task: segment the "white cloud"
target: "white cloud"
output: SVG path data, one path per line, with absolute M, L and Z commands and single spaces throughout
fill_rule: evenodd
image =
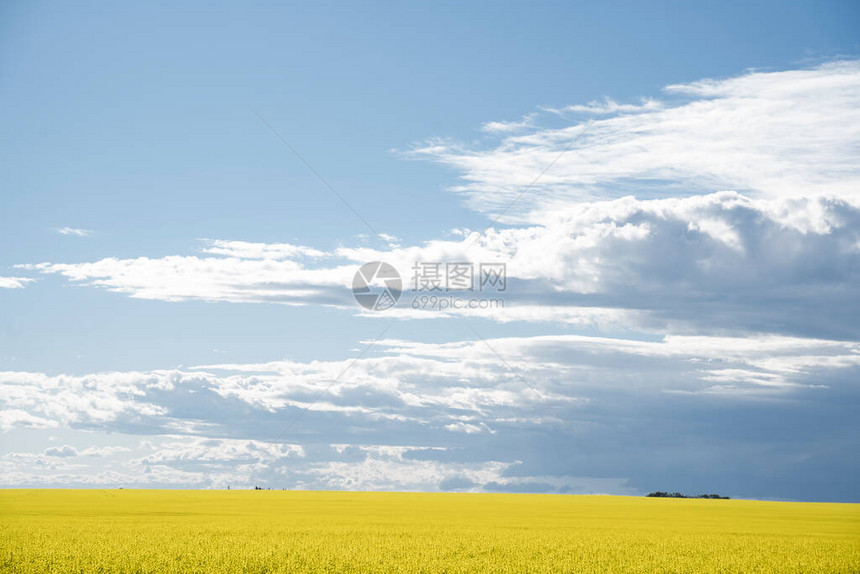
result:
M 59 426 L 59 423 L 43 417 L 36 416 L 23 409 L 9 408 L 4 403 L 4 409 L 0 411 L 0 431 L 7 431 L 16 428 L 26 427 L 35 428 L 49 428 Z
M 857 158 L 860 147 L 860 61 L 840 61 L 806 69 L 777 72 L 750 72 L 738 77 L 667 86 L 667 101 L 647 100 L 640 104 L 626 105 L 608 100 L 551 112 L 605 113 L 580 137 L 591 120 L 586 119 L 562 128 L 536 127 L 504 138 L 495 147 L 475 149 L 457 142 L 435 140 L 416 146 L 410 154 L 459 169 L 464 183 L 451 189 L 465 195 L 470 208 L 492 215 L 503 211 L 548 165 L 553 164 L 505 216 L 503 221 L 537 221 L 533 212 L 563 204 L 635 194 L 639 197 L 664 197 L 733 189 L 759 198 L 827 196 L 856 197 L 860 176 Z
M 378 233 L 379 237 L 385 241 L 391 246 L 394 247 L 398 246 L 399 240 L 396 236 L 384 233 Z
M 129 452 L 132 450 L 128 447 L 116 446 L 91 446 L 79 451 L 80 456 L 101 458 L 114 456 L 121 453 Z
M 453 432 L 461 432 L 467 434 L 474 434 L 484 432 L 492 432 L 486 424 L 477 425 L 460 421 L 458 422 L 449 424 L 444 427 L 446 429 Z
M 78 452 L 76 448 L 68 445 L 65 445 L 60 447 L 51 447 L 45 450 L 44 453 L 45 456 L 60 457 L 74 457 L 78 456 Z
M 25 266 L 26 268 L 49 273 L 60 273 L 73 281 L 85 283 L 130 295 L 135 298 L 174 301 L 197 299 L 212 301 L 301 303 L 311 299 L 320 292 L 320 286 L 346 285 L 354 270 L 339 268 L 327 270 L 309 270 L 294 260 L 223 257 L 167 256 L 159 258 L 142 257 L 134 259 L 107 258 L 90 263 L 72 264 L 42 264 Z
M 492 422 L 506 420 L 512 413 L 534 411 L 542 402 L 483 342 L 466 341 L 438 344 L 385 340 L 377 343 L 384 356 L 356 361 L 342 381 L 331 382 L 350 364 L 351 360 L 304 363 L 228 364 L 203 366 L 188 370 L 46 376 L 40 373 L 0 372 L 1 397 L 6 429 L 33 425 L 116 430 L 138 428 L 164 433 L 184 422 L 194 423 L 185 428 L 193 434 L 221 429 L 229 433 L 244 432 L 245 418 L 235 419 L 238 412 L 256 412 L 258 425 L 304 408 L 329 416 L 382 421 L 472 434 L 496 431 Z M 648 361 L 655 373 L 643 373 L 639 386 L 615 390 L 628 393 L 673 389 L 709 393 L 711 381 L 767 396 L 797 388 L 816 388 L 815 372 L 848 370 L 860 366 L 860 343 L 780 337 L 736 338 L 670 336 L 658 342 L 566 335 L 540 337 L 495 339 L 489 344 L 535 384 L 543 398 L 573 408 L 619 375 L 605 363 L 616 358 L 626 364 Z M 261 449 L 261 443 L 196 443 L 197 457 L 214 457 L 216 450 L 235 456 L 239 449 Z M 661 379 L 663 372 L 678 372 L 673 383 Z M 574 387 L 562 383 L 571 375 L 579 381 Z M 97 457 L 101 451 L 84 451 L 80 455 Z M 189 445 L 177 443 L 187 458 Z M 327 393 L 318 401 L 319 392 L 328 387 Z
M 58 273 L 75 282 L 129 294 L 133 297 L 171 301 L 194 299 L 213 301 L 330 305 L 361 312 L 351 294 L 352 278 L 361 262 L 385 260 L 400 271 L 406 290 L 398 307 L 386 312 L 386 316 L 410 317 L 479 316 L 502 321 L 550 321 L 612 329 L 633 329 L 662 333 L 766 332 L 821 337 L 860 337 L 860 313 L 854 296 L 860 277 L 860 204 L 824 197 L 805 199 L 752 199 L 730 191 L 702 196 L 656 200 L 621 199 L 575 205 L 540 213 L 541 224 L 497 230 L 413 246 L 394 246 L 384 249 L 344 246 L 313 266 L 298 260 L 257 258 L 257 254 L 278 251 L 256 243 L 250 258 L 180 256 L 128 259 L 109 258 L 87 263 L 44 263 L 25 267 L 45 273 Z M 502 294 L 486 291 L 480 297 L 504 299 L 504 308 L 428 310 L 413 309 L 414 265 L 414 261 L 468 261 L 477 269 L 481 262 L 506 262 L 508 289 Z
M 607 98 L 602 101 L 594 101 L 587 104 L 576 104 L 567 106 L 560 108 L 542 107 L 541 110 L 563 116 L 576 113 L 597 114 L 603 115 L 614 114 L 634 113 L 651 112 L 663 109 L 664 105 L 660 101 L 652 99 L 644 99 L 638 104 L 624 104 Z
M 24 288 L 27 284 L 36 280 L 31 278 L 15 277 L 6 277 L 0 276 L 0 288 L 11 289 Z
M 207 246 L 202 251 L 206 253 L 244 259 L 269 259 L 278 260 L 299 257 L 324 257 L 326 253 L 312 248 L 284 243 L 256 243 L 241 241 L 213 240 L 206 240 Z
M 50 447 L 44 450 L 43 455 L 49 457 L 73 458 L 76 457 L 90 457 L 101 458 L 114 456 L 121 453 L 130 452 L 131 448 L 119 446 L 93 446 L 87 447 L 81 450 L 71 445 L 64 445 L 57 447 Z
M 76 228 L 68 227 L 57 228 L 57 232 L 64 235 L 71 235 L 81 237 L 87 237 L 93 234 L 92 230 Z
M 532 127 L 535 116 L 535 114 L 531 114 L 524 116 L 520 121 L 490 121 L 482 125 L 481 129 L 486 132 L 495 134 L 513 132 L 517 132 Z
M 274 487 L 376 490 L 433 490 L 639 493 L 686 476 L 733 495 L 719 480 L 733 481 L 751 467 L 811 472 L 791 465 L 811 457 L 821 443 L 843 458 L 856 434 L 856 418 L 845 415 L 856 402 L 860 343 L 776 336 L 740 337 L 671 336 L 649 341 L 575 335 L 547 335 L 442 343 L 390 340 L 376 342 L 377 353 L 356 361 L 342 378 L 332 383 L 351 360 L 205 365 L 186 370 L 102 373 L 77 376 L 19 372 L 0 372 L 0 420 L 8 433 L 35 433 L 48 443 L 33 452 L 8 452 L 0 457 L 0 484 L 43 486 L 99 485 L 216 487 L 261 485 Z M 51 446 L 48 436 L 85 434 L 91 447 Z M 663 468 L 656 486 L 642 469 Z M 288 424 L 308 408 L 296 425 Z
M 7 371 L 0 373 L 0 402 L 3 408 L 1 421 L 4 428 L 19 426 L 34 426 L 38 427 L 88 425 L 97 426 L 114 422 L 121 418 L 132 424 L 142 418 L 158 416 L 164 412 L 162 407 L 140 399 L 150 389 L 168 390 L 176 377 L 168 372 L 138 373 L 103 373 L 76 377 L 64 375 L 50 376 L 40 373 Z
M 323 488 L 329 489 L 366 491 L 370 490 L 423 491 L 436 491 L 448 480 L 455 477 L 469 482 L 477 489 L 483 484 L 503 480 L 502 473 L 513 464 L 494 461 L 475 463 L 444 463 L 439 461 L 406 459 L 401 456 L 382 456 L 376 455 L 357 462 L 330 461 L 314 465 L 306 471 L 309 486 L 321 484 Z
M 623 478 L 599 479 L 590 477 L 635 477 L 644 452 L 691 464 L 703 449 L 736 461 L 780 463 L 779 451 L 791 443 L 795 459 L 819 441 L 854 435 L 838 430 L 851 421 L 838 414 L 853 401 L 860 364 L 860 343 L 773 336 L 749 337 L 670 336 L 654 341 L 568 335 L 555 335 L 452 342 L 378 341 L 376 355 L 357 360 L 341 379 L 333 382 L 351 360 L 207 365 L 187 370 L 90 374 L 78 376 L 17 372 L 0 372 L 0 411 L 6 432 L 41 432 L 33 426 L 52 427 L 51 435 L 74 432 L 91 434 L 99 446 L 46 445 L 41 451 L 9 453 L 0 460 L 1 484 L 61 485 L 94 484 L 216 486 L 262 484 L 275 487 L 432 490 L 524 490 L 562 492 L 634 492 Z M 778 438 L 757 435 L 761 419 L 778 431 Z M 751 434 L 738 438 L 739 425 Z M 288 424 L 307 408 L 297 425 Z
M 299 445 L 274 444 L 253 440 L 225 439 L 216 439 L 197 437 L 180 437 L 183 439 L 163 443 L 140 459 L 136 459 L 137 463 L 148 465 L 181 464 L 202 462 L 207 463 L 255 463 L 262 461 L 267 463 L 284 458 L 301 458 L 305 456 L 304 449 Z

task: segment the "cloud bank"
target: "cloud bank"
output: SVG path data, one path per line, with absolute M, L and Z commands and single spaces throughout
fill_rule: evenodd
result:
M 453 314 L 478 315 L 501 321 L 554 321 L 605 328 L 695 334 L 762 332 L 829 338 L 860 338 L 860 309 L 855 300 L 860 277 L 860 204 L 837 198 L 753 199 L 730 191 L 701 196 L 653 200 L 622 199 L 574 205 L 542 214 L 542 224 L 472 233 L 462 239 L 429 241 L 423 245 L 377 249 L 343 247 L 328 253 L 308 247 L 220 240 L 207 242 L 202 255 L 177 255 L 128 259 L 109 258 L 85 263 L 46 263 L 24 266 L 30 270 L 64 276 L 73 283 L 107 289 L 138 298 L 171 301 L 194 300 L 334 306 L 361 313 L 351 294 L 352 276 L 364 261 L 385 260 L 399 270 L 407 290 L 399 306 L 388 314 L 403 317 L 439 317 Z M 506 262 L 508 281 L 504 308 L 426 312 L 410 308 L 415 261 Z
M 639 493 L 666 485 L 707 485 L 738 496 L 760 496 L 771 490 L 786 498 L 807 496 L 797 484 L 779 482 L 784 471 L 815 477 L 813 450 L 826 457 L 845 457 L 840 464 L 856 473 L 856 459 L 846 455 L 858 446 L 850 403 L 856 400 L 860 355 L 858 343 L 781 337 L 742 338 L 670 337 L 652 342 L 569 335 L 481 340 L 433 344 L 394 340 L 378 341 L 381 356 L 350 361 L 210 365 L 171 371 L 97 373 L 79 376 L 0 372 L 2 424 L 7 433 L 52 433 L 72 431 L 99 438 L 100 447 L 48 446 L 33 452 L 15 452 L 2 456 L 2 484 L 101 484 L 210 487 L 262 485 L 308 488 Z M 116 441 L 116 437 L 140 437 L 135 449 Z M 744 485 L 743 477 L 753 472 L 766 474 Z M 847 488 L 830 496 L 851 497 Z

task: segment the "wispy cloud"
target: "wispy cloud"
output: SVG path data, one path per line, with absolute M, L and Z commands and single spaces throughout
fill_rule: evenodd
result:
M 535 118 L 535 114 L 529 114 L 517 121 L 493 121 L 487 122 L 482 125 L 481 130 L 493 134 L 501 134 L 521 131 L 522 130 L 533 127 L 533 123 Z
M 594 101 L 587 104 L 574 104 L 561 108 L 541 107 L 541 110 L 562 116 L 573 114 L 593 114 L 605 115 L 649 112 L 658 111 L 664 108 L 664 104 L 658 100 L 652 99 L 644 99 L 638 104 L 623 104 L 609 98 L 607 98 L 602 101 Z
M 610 100 L 552 110 L 557 114 L 581 113 L 587 117 L 561 128 L 535 126 L 515 134 L 505 134 L 495 147 L 479 148 L 443 139 L 416 145 L 409 155 L 449 165 L 461 172 L 463 183 L 451 189 L 464 195 L 470 208 L 491 215 L 501 212 L 561 151 L 570 148 L 502 220 L 508 222 L 537 221 L 533 213 L 560 204 L 633 195 L 642 198 L 692 195 L 728 189 L 763 198 L 812 196 L 824 194 L 855 198 L 860 180 L 860 170 L 856 158 L 860 152 L 860 61 L 826 63 L 815 68 L 777 72 L 751 72 L 738 77 L 667 86 L 665 100 L 649 100 L 636 104 L 623 104 Z M 593 114 L 606 114 L 571 146 Z
M 16 289 L 23 288 L 29 283 L 36 280 L 32 278 L 16 277 L 8 277 L 0 276 L 0 289 Z
M 269 259 L 278 260 L 299 257 L 322 257 L 326 255 L 323 251 L 307 247 L 284 243 L 267 243 L 221 240 L 213 240 L 205 239 L 206 246 L 201 250 L 206 253 L 246 259 Z
M 57 232 L 63 235 L 71 235 L 81 237 L 87 237 L 93 235 L 94 232 L 92 230 L 77 228 L 67 227 L 57 228 Z

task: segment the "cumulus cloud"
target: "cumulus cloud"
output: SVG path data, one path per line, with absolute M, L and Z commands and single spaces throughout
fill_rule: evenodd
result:
M 72 457 L 93 457 L 100 458 L 113 456 L 120 453 L 130 452 L 130 448 L 119 446 L 93 446 L 87 447 L 81 450 L 71 445 L 64 445 L 59 447 L 51 447 L 44 450 L 44 456 L 69 458 Z
M 87 447 L 81 450 L 71 445 L 64 445 L 57 447 L 50 447 L 44 450 L 43 455 L 47 457 L 60 457 L 64 458 L 81 457 L 92 457 L 99 458 L 110 457 L 120 453 L 130 452 L 130 448 L 119 446 L 93 446 Z
M 14 408 L 4 408 L 4 410 L 0 410 L 0 431 L 7 431 L 16 428 L 24 427 L 35 428 L 48 428 L 58 426 L 58 422 L 32 415 L 28 411 Z
M 534 212 L 555 205 L 635 194 L 641 198 L 694 195 L 728 188 L 756 197 L 808 197 L 822 194 L 856 198 L 860 174 L 856 160 L 860 147 L 860 62 L 852 60 L 824 64 L 813 68 L 784 71 L 753 71 L 737 77 L 666 86 L 664 100 L 649 99 L 637 104 L 620 104 L 611 100 L 550 110 L 565 117 L 575 112 L 586 116 L 564 127 L 535 127 L 504 136 L 495 146 L 476 148 L 449 140 L 435 140 L 416 145 L 409 154 L 453 167 L 460 172 L 463 183 L 451 189 L 466 196 L 468 207 L 487 214 L 496 214 L 507 208 L 547 165 L 553 165 L 505 215 L 504 222 L 536 221 Z M 592 114 L 603 114 L 591 126 Z
M 711 470 L 700 458 L 705 452 L 728 465 L 708 479 L 726 485 L 757 463 L 784 470 L 814 456 L 846 452 L 855 447 L 856 423 L 848 405 L 856 404 L 860 346 L 851 342 L 770 336 L 751 338 L 671 336 L 655 341 L 559 335 L 432 343 L 397 340 L 378 341 L 379 354 L 357 360 L 204 365 L 187 370 L 93 374 L 78 377 L 15 372 L 0 373 L 0 412 L 20 413 L 8 421 L 8 432 L 34 432 L 29 421 L 42 420 L 63 431 L 87 432 L 103 438 L 101 447 L 53 446 L 34 454 L 12 453 L 2 459 L 11 481 L 30 476 L 26 484 L 68 484 L 93 480 L 107 470 L 128 474 L 118 484 L 212 486 L 256 484 L 319 488 L 435 490 L 444 489 L 635 493 L 671 478 L 695 483 Z M 110 444 L 110 437 L 133 435 L 146 439 L 139 448 Z M 643 453 L 652 453 L 667 469 L 655 471 Z
M 0 288 L 9 289 L 16 289 L 23 288 L 29 283 L 36 280 L 31 278 L 15 277 L 4 277 L 0 276 Z
M 65 445 L 61 447 L 53 447 L 49 448 L 44 451 L 45 456 L 62 457 L 74 457 L 78 455 L 77 449 L 71 446 Z
M 344 246 L 311 264 L 298 259 L 287 259 L 282 245 L 253 244 L 253 248 L 225 241 L 216 245 L 234 245 L 227 256 L 175 256 L 129 259 L 109 258 L 87 263 L 44 263 L 26 266 L 30 270 L 60 274 L 74 282 L 129 294 L 133 297 L 169 301 L 196 299 L 211 301 L 330 305 L 361 313 L 351 294 L 352 278 L 361 262 L 385 260 L 399 270 L 406 290 L 398 306 L 386 313 L 392 317 L 482 316 L 501 321 L 551 321 L 658 332 L 700 333 L 729 332 L 764 332 L 832 338 L 857 338 L 860 313 L 855 294 L 860 275 L 860 205 L 846 200 L 823 197 L 799 199 L 753 199 L 730 191 L 701 196 L 655 200 L 621 199 L 575 205 L 543 212 L 540 224 L 474 233 L 465 237 L 383 249 Z M 504 298 L 504 307 L 421 309 L 409 304 L 417 297 L 414 264 L 418 262 L 470 262 L 476 271 L 483 262 L 505 262 L 508 286 L 502 296 L 494 291 L 454 292 L 454 296 Z M 312 252 L 310 248 L 290 246 L 289 253 Z

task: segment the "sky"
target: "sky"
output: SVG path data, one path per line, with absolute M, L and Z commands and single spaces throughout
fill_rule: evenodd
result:
M 860 5 L 833 1 L 686 4 L 677 2 L 481 3 L 202 3 L 5 2 L 0 8 L 0 365 L 0 487 L 246 488 L 641 494 L 656 490 L 787 500 L 860 501 L 860 303 Z M 371 295 L 389 293 L 397 304 L 363 307 L 353 291 L 366 285 Z

